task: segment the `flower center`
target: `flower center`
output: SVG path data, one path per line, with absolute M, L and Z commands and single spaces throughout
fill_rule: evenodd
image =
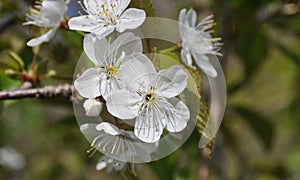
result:
M 155 96 L 155 94 L 153 93 L 150 93 L 146 94 L 144 98 L 146 100 L 144 101 L 150 102 L 154 100 Z
M 78 1 L 78 3 L 87 14 L 96 16 L 100 18 L 102 22 L 104 19 L 106 22 L 106 26 L 111 25 L 116 25 L 117 23 L 118 14 L 117 9 L 117 5 L 113 3 L 109 3 L 105 2 L 101 4 L 99 4 L 96 0 L 95 3 L 96 3 L 95 7 L 91 7 L 89 3 L 88 4 L 89 0 L 85 0 L 86 4 L 86 6 L 81 5 L 81 1 Z M 79 10 L 79 14 L 82 15 L 80 11 Z M 89 18 L 87 15 L 86 18 Z
M 114 7 L 115 9 L 116 5 L 111 3 L 112 4 L 108 5 L 105 3 L 101 5 L 102 11 L 100 14 L 102 14 L 104 17 L 105 15 L 108 21 L 107 25 L 116 25 L 117 23 L 115 12 Z
M 107 64 L 109 65 L 102 67 L 107 71 L 105 72 L 109 75 L 107 76 L 110 77 L 117 74 L 117 68 L 111 64 Z

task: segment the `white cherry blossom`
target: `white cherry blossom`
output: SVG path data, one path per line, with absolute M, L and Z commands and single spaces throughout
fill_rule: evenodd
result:
M 124 170 L 128 163 L 127 162 L 123 162 L 110 158 L 106 156 L 102 156 L 98 161 L 96 166 L 96 170 L 100 171 L 101 170 L 102 170 L 106 168 L 107 169 L 107 173 L 109 173 L 113 171 L 113 170 L 115 171 L 119 171 Z
M 39 45 L 43 43 L 49 42 L 54 36 L 62 21 L 64 21 L 64 17 L 67 10 L 69 1 L 61 0 L 45 0 L 41 1 L 37 0 L 34 6 L 30 8 L 30 13 L 26 14 L 26 18 L 27 22 L 23 23 L 23 25 L 33 25 L 37 26 L 42 27 L 46 30 L 44 34 L 27 42 L 27 46 L 34 47 Z
M 217 77 L 217 72 L 209 60 L 208 54 L 215 55 L 222 55 L 218 52 L 220 49 L 221 43 L 219 42 L 221 38 L 213 38 L 211 34 L 213 32 L 212 28 L 214 25 L 213 15 L 207 17 L 197 24 L 197 14 L 195 10 L 191 9 L 187 12 L 186 11 L 188 10 L 184 9 L 180 11 L 179 20 L 179 31 L 182 43 L 181 44 L 182 47 L 181 54 L 182 61 L 188 66 L 194 68 L 193 64 L 193 60 L 200 69 L 204 71 L 208 76 L 213 77 Z
M 100 39 L 105 37 L 111 33 L 116 29 L 119 32 L 123 32 L 128 29 L 135 29 L 139 27 L 144 21 L 146 17 L 145 11 L 133 8 L 128 8 L 130 9 L 125 10 L 128 6 L 131 0 L 83 0 L 83 6 L 80 2 L 78 2 L 82 7 L 86 14 L 86 15 L 81 14 L 81 16 L 77 17 L 71 18 L 69 22 L 69 26 L 71 30 L 77 30 L 86 32 L 90 32 L 97 35 Z
M 143 49 L 141 40 L 132 33 L 127 33 L 120 35 L 112 44 L 105 39 L 99 39 L 89 34 L 85 36 L 84 41 L 84 50 L 90 60 L 94 63 L 96 67 L 94 68 L 87 69 L 79 78 L 75 80 L 74 85 L 76 89 L 80 95 L 86 98 L 95 98 L 101 96 L 106 99 L 108 95 L 112 92 L 123 88 L 120 78 L 119 70 L 126 61 L 131 58 L 126 58 L 142 52 Z
M 136 118 L 135 123 L 134 134 L 142 141 L 148 143 L 153 143 L 159 140 L 165 127 L 170 132 L 181 132 L 186 127 L 190 117 L 190 112 L 186 105 L 176 97 L 182 93 L 186 87 L 188 76 L 180 66 L 173 66 L 167 69 L 162 70 L 157 73 L 151 61 L 146 56 L 141 54 L 141 55 L 135 57 L 122 66 L 120 70 L 122 74 L 121 80 L 126 84 L 125 89 L 115 91 L 108 96 L 107 101 L 107 107 L 109 112 L 116 117 L 123 119 L 131 119 Z
M 86 138 L 92 139 L 91 149 L 87 152 L 92 155 L 98 150 L 103 153 L 111 159 L 123 162 L 132 162 L 130 163 L 139 162 L 149 162 L 151 159 L 150 155 L 153 151 L 155 144 L 148 145 L 144 145 L 141 141 L 139 141 L 132 131 L 128 131 L 120 129 L 116 126 L 107 122 L 103 122 L 99 124 L 85 124 L 81 125 L 81 132 L 88 137 Z

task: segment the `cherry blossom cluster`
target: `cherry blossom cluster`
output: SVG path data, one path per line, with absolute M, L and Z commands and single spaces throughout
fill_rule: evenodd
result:
M 131 0 L 84 0 L 77 2 L 82 9 L 79 15 L 68 20 L 68 26 L 70 30 L 86 32 L 83 42 L 83 48 L 85 53 L 94 66 L 84 71 L 74 82 L 75 89 L 85 100 L 83 107 L 87 117 L 99 117 L 104 109 L 117 120 L 128 124 L 129 128 L 125 129 L 112 122 L 105 119 L 100 123 L 86 123 L 81 126 L 82 133 L 92 137 L 91 149 L 87 152 L 92 154 L 98 150 L 110 153 L 110 157 L 104 156 L 97 164 L 97 170 L 105 168 L 119 170 L 124 168 L 128 162 L 134 162 L 134 158 L 140 158 L 145 161 L 150 161 L 152 155 L 165 133 L 179 133 L 186 128 L 190 119 L 190 110 L 179 97 L 185 91 L 188 81 L 188 74 L 183 66 L 175 65 L 165 69 L 156 69 L 151 58 L 143 53 L 142 39 L 127 30 L 138 29 L 146 19 L 146 14 L 144 10 L 133 8 L 128 8 Z M 196 70 L 194 64 L 210 77 L 218 76 L 217 72 L 209 60 L 208 55 L 220 55 L 219 50 L 221 46 L 219 38 L 212 38 L 213 17 L 209 16 L 197 24 L 197 16 L 196 11 L 183 9 L 179 16 L 179 31 L 182 63 Z M 62 0 L 43 0 L 36 3 L 27 16 L 27 21 L 23 25 L 35 25 L 45 29 L 44 34 L 29 41 L 26 45 L 34 47 L 49 41 L 53 37 L 63 21 L 66 21 L 65 14 L 68 8 L 68 1 Z M 118 35 L 114 40 L 110 35 L 115 31 Z M 142 152 L 143 156 L 136 157 L 137 151 Z M 126 159 L 125 163 L 112 158 Z M 147 144 L 136 146 L 132 143 Z

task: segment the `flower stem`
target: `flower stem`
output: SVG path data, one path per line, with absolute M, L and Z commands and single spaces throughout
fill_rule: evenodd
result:
M 175 46 L 174 46 L 170 48 L 164 49 L 159 51 L 159 53 L 163 53 L 176 51 L 180 49 L 182 47 L 178 45 L 177 45 Z
M 34 72 L 35 64 L 36 66 L 37 57 L 37 53 L 34 53 L 31 65 L 30 70 L 32 72 Z

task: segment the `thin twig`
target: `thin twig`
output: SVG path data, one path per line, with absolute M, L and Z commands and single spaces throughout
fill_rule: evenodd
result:
M 16 22 L 17 22 L 16 19 L 13 14 L 9 14 L 5 15 L 6 16 L 0 18 L 0 33 L 4 31 L 6 29 L 12 24 Z
M 0 94 L 0 100 L 18 99 L 31 98 L 46 98 L 65 97 L 69 97 L 71 96 L 74 89 L 74 88 L 72 85 L 68 84 L 62 84 L 64 85 L 50 86 L 46 86 L 42 88 L 28 89 L 22 89 L 5 91 L 1 91 Z
M 209 154 L 209 150 L 205 148 L 203 149 L 202 150 L 202 157 L 201 164 L 198 170 L 198 180 L 207 180 L 209 176 L 209 161 L 210 159 Z

